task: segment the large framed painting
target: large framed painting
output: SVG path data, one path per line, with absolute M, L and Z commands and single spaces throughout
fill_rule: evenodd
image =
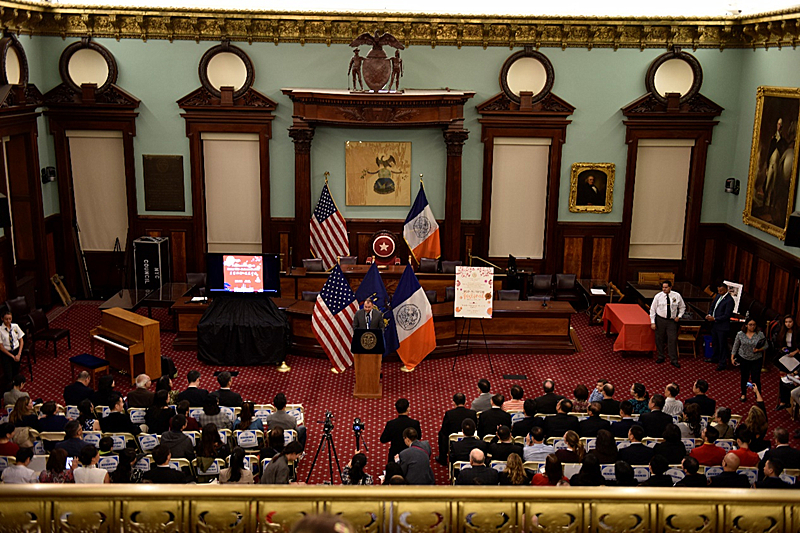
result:
M 800 118 L 800 89 L 794 88 L 762 87 L 757 89 L 757 100 L 750 161 L 745 209 L 743 215 L 743 222 L 784 240 L 789 216 L 794 207 L 798 169 L 798 140 L 797 129 Z
M 615 174 L 615 165 L 611 163 L 574 163 L 571 168 L 571 182 L 569 200 L 569 211 L 577 212 L 611 213 L 613 200 L 613 189 Z
M 410 191 L 411 161 L 411 142 L 378 142 L 346 141 L 345 152 L 346 180 L 346 205 L 363 206 L 409 206 L 411 198 Z

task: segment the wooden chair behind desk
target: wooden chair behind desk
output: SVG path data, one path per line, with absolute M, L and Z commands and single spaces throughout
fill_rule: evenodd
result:
M 663 280 L 668 280 L 674 284 L 675 278 L 675 274 L 671 272 L 638 272 L 638 283 L 640 284 L 656 286 L 660 286 Z

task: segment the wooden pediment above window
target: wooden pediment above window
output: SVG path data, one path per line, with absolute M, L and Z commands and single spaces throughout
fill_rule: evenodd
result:
M 542 99 L 534 103 L 530 103 L 530 94 L 523 93 L 520 98 L 520 103 L 513 102 L 503 91 L 488 100 L 476 106 L 478 111 L 482 115 L 548 115 L 556 117 L 566 117 L 571 115 L 574 111 L 575 107 L 554 94 L 550 93 Z
M 43 99 L 42 95 L 35 85 L 28 84 L 24 86 L 18 85 L 5 85 L 0 88 L 0 112 L 23 107 L 31 107 L 35 108 L 41 106 Z
M 179 107 L 185 110 L 196 109 L 216 109 L 235 110 L 240 109 L 274 111 L 278 104 L 263 94 L 252 88 L 247 89 L 242 95 L 234 98 L 233 87 L 222 87 L 220 96 L 216 96 L 210 91 L 204 87 L 200 87 L 177 101 Z
M 62 83 L 45 94 L 43 98 L 45 103 L 48 107 L 75 106 L 90 106 L 98 108 L 104 108 L 124 110 L 132 110 L 139 107 L 140 100 L 126 91 L 114 84 L 110 84 L 105 90 L 99 92 L 95 84 L 85 84 L 81 86 L 81 91 L 77 92 L 66 83 Z
M 724 109 L 716 103 L 699 93 L 684 102 L 680 102 L 680 94 L 668 95 L 665 103 L 660 102 L 652 93 L 648 93 L 622 108 L 622 112 L 628 119 L 635 118 L 709 119 L 720 115 Z

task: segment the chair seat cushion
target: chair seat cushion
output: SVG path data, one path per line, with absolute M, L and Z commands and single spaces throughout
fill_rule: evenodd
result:
M 69 359 L 71 363 L 90 369 L 94 369 L 109 365 L 107 364 L 109 363 L 105 360 L 87 353 L 84 353 L 77 356 L 72 357 Z

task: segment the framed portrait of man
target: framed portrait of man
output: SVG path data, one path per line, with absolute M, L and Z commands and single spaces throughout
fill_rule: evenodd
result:
M 569 199 L 569 211 L 577 212 L 611 213 L 613 204 L 613 189 L 615 173 L 615 165 L 611 163 L 573 163 L 571 170 L 571 183 Z
M 800 118 L 800 89 L 796 88 L 762 87 L 757 88 L 757 101 L 752 142 L 745 209 L 743 215 L 743 222 L 784 240 L 789 216 L 794 209 L 798 170 L 798 140 L 797 129 Z

